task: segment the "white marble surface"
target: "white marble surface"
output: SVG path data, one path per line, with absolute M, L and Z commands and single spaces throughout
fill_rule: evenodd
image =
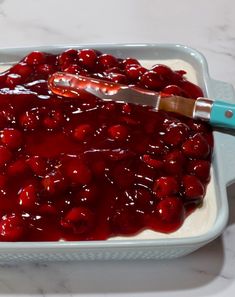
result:
M 88 0 L 69 0 L 65 1 L 55 0 L 0 0 L 0 47 L 11 47 L 60 44 L 145 42 L 174 43 L 185 44 L 196 48 L 206 56 L 212 77 L 217 79 L 226 81 L 235 85 L 235 2 L 231 0 L 200 0 L 196 1 L 180 0 L 176 1 L 164 0 L 105 0 L 94 1 Z M 141 296 L 181 296 L 235 296 L 235 198 L 234 189 L 229 190 L 230 221 L 222 236 L 207 246 L 183 258 L 169 261 L 115 262 L 96 262 L 33 264 L 0 264 L 0 296 Z

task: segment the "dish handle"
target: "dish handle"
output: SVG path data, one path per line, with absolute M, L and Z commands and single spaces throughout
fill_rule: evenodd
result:
M 215 156 L 216 166 L 217 166 L 216 170 L 221 180 L 226 187 L 230 186 L 231 184 L 235 183 L 235 130 L 229 130 L 223 129 L 225 130 L 214 131 L 215 147 Z M 235 92 L 234 87 L 230 84 L 220 81 L 212 80 L 212 88 L 214 92 L 213 99 L 218 100 L 223 100 L 230 103 L 235 103 Z

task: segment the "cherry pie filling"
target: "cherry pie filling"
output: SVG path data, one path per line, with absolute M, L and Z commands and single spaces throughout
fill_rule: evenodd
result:
M 104 240 L 116 236 L 132 236 L 145 229 L 168 233 L 176 231 L 181 226 L 188 215 L 202 204 L 210 176 L 210 167 L 213 144 L 212 131 L 207 124 L 162 111 L 153 111 L 150 107 L 114 102 L 106 102 L 82 91 L 77 98 L 66 98 L 54 95 L 48 90 L 47 81 L 50 74 L 60 71 L 90 76 L 125 84 L 134 85 L 153 90 L 187 97 L 196 98 L 203 95 L 200 88 L 187 80 L 183 70 L 175 71 L 164 65 L 155 65 L 150 69 L 146 69 L 134 58 L 121 59 L 90 49 L 75 50 L 70 49 L 56 55 L 40 52 L 32 52 L 18 63 L 0 75 L 0 241 Z

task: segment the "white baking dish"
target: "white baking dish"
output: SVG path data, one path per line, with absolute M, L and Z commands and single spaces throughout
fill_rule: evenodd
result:
M 4 242 L 0 243 L 0 261 L 11 261 L 70 260 L 111 259 L 109 260 L 130 259 L 148 259 L 153 258 L 158 259 L 179 257 L 190 253 L 211 241 L 221 234 L 226 225 L 228 218 L 228 208 L 226 187 L 235 180 L 235 161 L 230 159 L 235 147 L 235 137 L 231 134 L 215 131 L 214 136 L 215 143 L 212 168 L 212 178 L 208 188 L 207 194 L 204 205 L 204 209 L 197 211 L 187 219 L 182 229 L 174 233 L 167 235 L 147 231 L 134 238 L 116 238 L 105 241 L 65 242 L 24 242 L 8 243 Z M 79 46 L 73 45 L 65 46 L 41 47 L 36 50 L 54 53 L 58 53 L 62 51 L 66 48 L 84 48 L 91 47 L 106 53 L 110 53 L 118 57 L 134 57 L 142 61 L 143 64 L 152 65 L 158 62 L 167 63 L 176 68 L 179 66 L 178 60 L 183 61 L 183 68 L 193 69 L 194 73 L 189 79 L 197 82 L 203 89 L 205 96 L 216 99 L 222 99 L 235 103 L 235 94 L 231 85 L 211 79 L 208 72 L 207 62 L 203 56 L 198 52 L 185 46 L 179 45 L 149 44 L 131 44 L 113 45 L 83 45 Z M 0 70 L 5 67 L 18 61 L 24 56 L 36 48 L 12 48 L 12 49 L 0 49 Z M 200 226 L 202 220 L 206 221 L 206 226 L 200 229 Z M 195 221 L 199 227 L 192 232 L 192 226 L 195 226 Z M 213 208 L 213 215 L 209 218 L 207 211 L 212 211 Z

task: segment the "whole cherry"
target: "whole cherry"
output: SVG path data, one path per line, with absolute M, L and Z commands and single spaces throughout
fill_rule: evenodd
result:
M 28 210 L 34 208 L 35 204 L 37 201 L 37 192 L 35 186 L 36 185 L 30 184 L 20 190 L 18 198 L 18 202 L 21 207 L 26 210 Z
M 22 133 L 18 129 L 12 128 L 6 128 L 0 132 L 0 136 L 1 142 L 11 149 L 17 149 L 21 145 L 23 141 L 23 137 Z
M 203 198 L 205 193 L 205 189 L 202 183 L 196 176 L 190 175 L 184 175 L 182 179 L 182 182 L 184 194 L 186 198 L 191 200 L 194 199 L 201 199 Z
M 6 163 L 8 163 L 12 158 L 12 154 L 10 150 L 4 146 L 0 145 L 0 167 L 6 165 Z
M 24 60 L 25 63 L 29 65 L 35 65 L 42 64 L 44 63 L 46 59 L 46 55 L 43 53 L 39 51 L 36 51 L 32 52 L 27 56 L 26 57 Z
M 152 226 L 157 231 L 163 231 L 167 233 L 169 232 L 173 232 L 178 229 L 183 223 L 185 216 L 185 211 L 183 203 L 181 199 L 177 197 L 173 196 L 169 196 L 162 200 L 160 200 L 156 206 L 154 214 L 155 218 L 152 220 L 158 223 Z
M 108 131 L 108 135 L 109 135 L 111 139 L 115 140 L 122 141 L 126 140 L 128 136 L 128 129 L 123 125 L 117 124 L 118 125 L 114 125 L 110 127 L 109 127 Z
M 210 147 L 208 143 L 201 133 L 197 133 L 194 135 L 189 139 L 185 141 L 182 145 L 182 150 L 185 155 L 189 157 L 199 159 L 203 159 L 207 158 L 210 152 Z
M 82 234 L 90 232 L 94 227 L 95 221 L 95 216 L 93 212 L 88 208 L 84 207 L 74 207 L 66 214 L 64 218 L 62 218 L 61 223 L 62 227 L 72 229 L 72 230 L 75 234 L 79 234 L 82 235 Z
M 154 182 L 153 190 L 157 198 L 158 199 L 165 198 L 165 197 L 174 195 L 178 193 L 179 191 L 179 184 L 176 178 L 172 176 L 163 176 L 159 178 Z
M 97 59 L 97 55 L 95 51 L 92 49 L 83 49 L 79 51 L 77 55 L 78 59 L 78 63 L 84 68 L 91 70 L 95 67 Z
M 23 219 L 20 215 L 15 213 L 11 213 L 11 214 L 4 215 L 0 221 L 0 237 L 1 241 L 18 241 L 22 238 L 25 233 L 26 229 L 25 227 L 25 223 Z

